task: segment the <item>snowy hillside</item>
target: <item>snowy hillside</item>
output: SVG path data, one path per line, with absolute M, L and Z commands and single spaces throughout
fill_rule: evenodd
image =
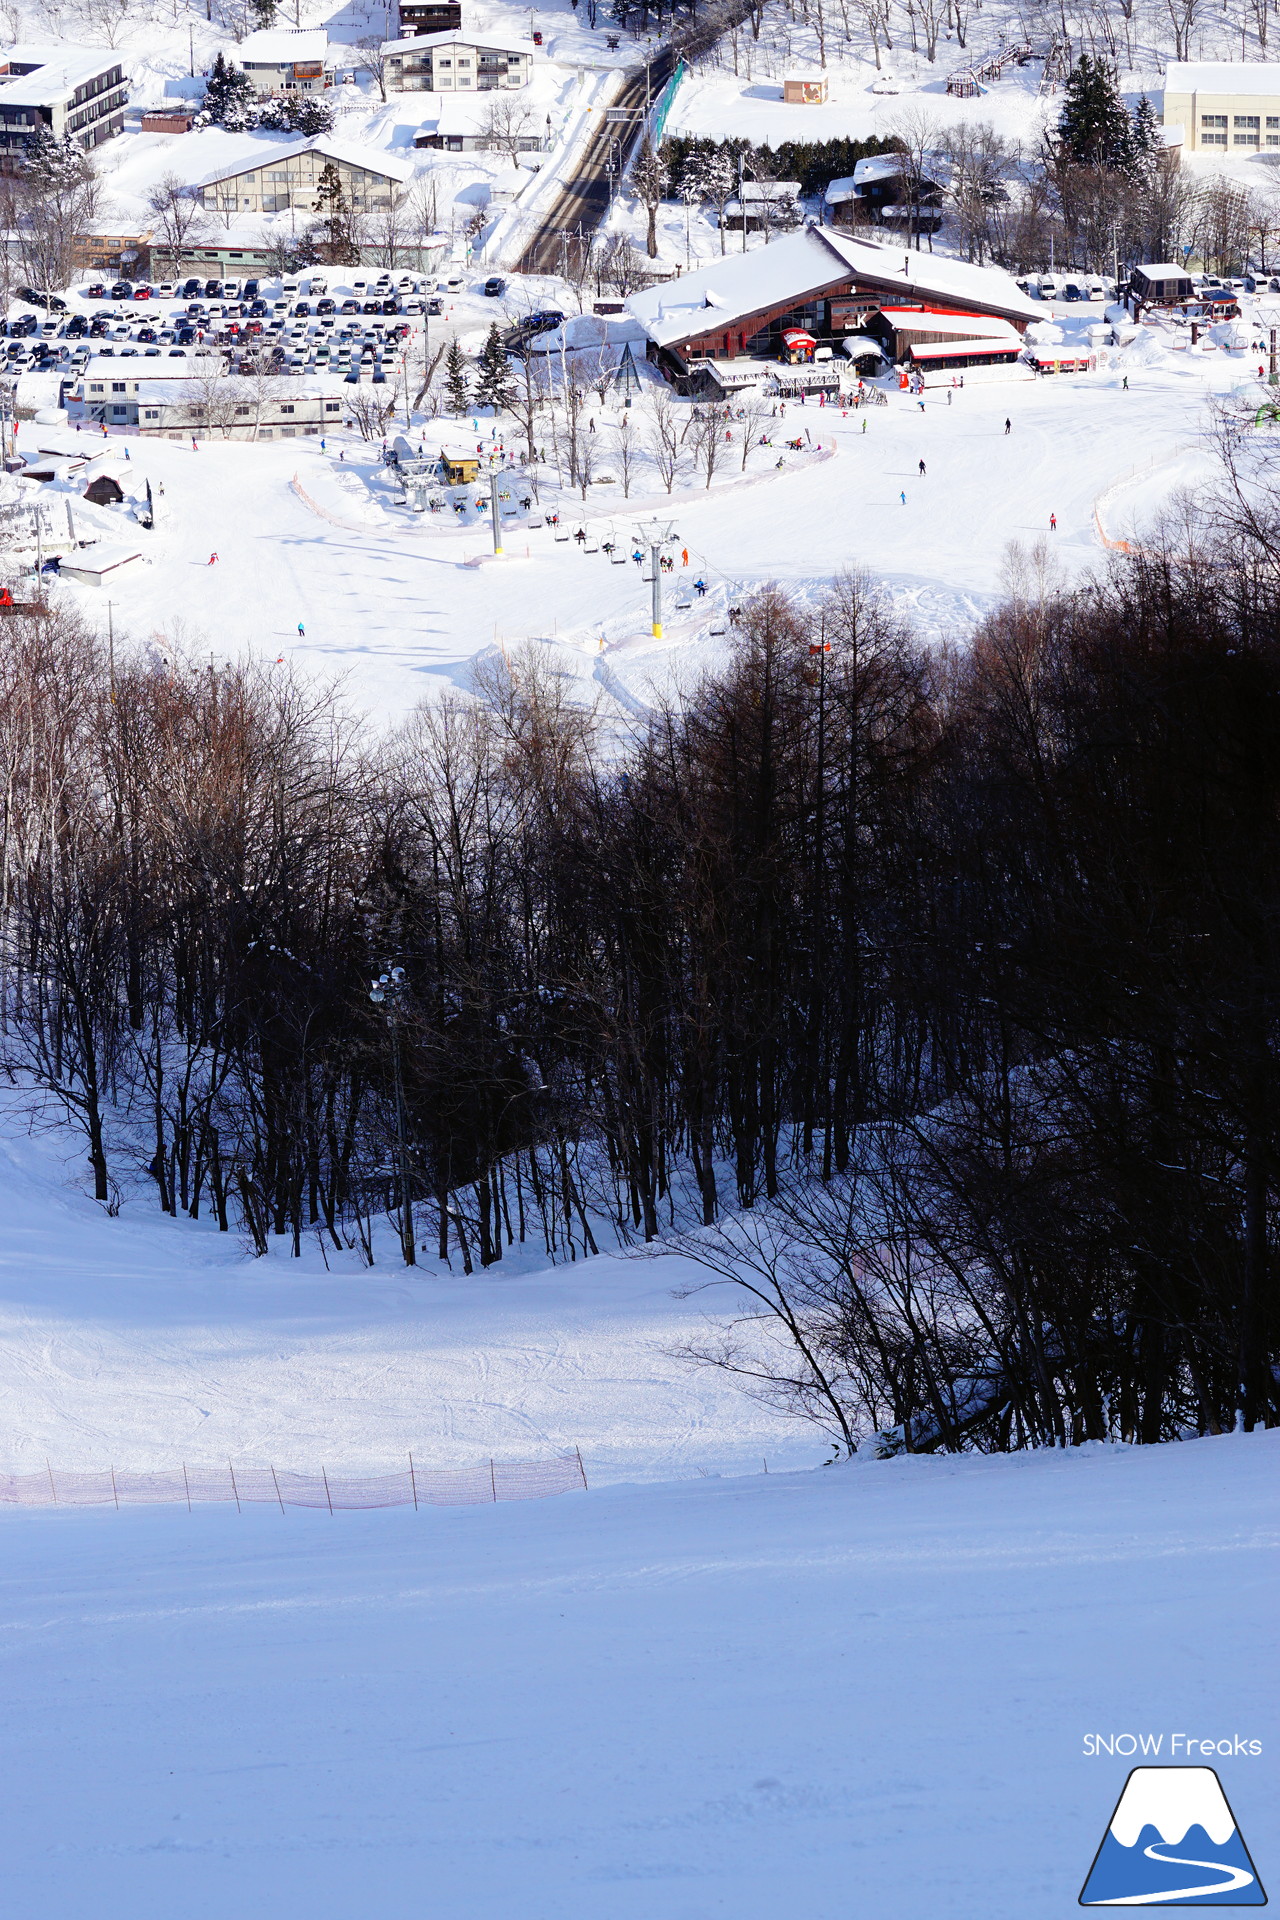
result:
M 1090 1733 L 1198 1738 L 1262 1737 L 1262 1757 L 1213 1758 L 1263 1883 L 1275 1878 L 1280 1827 L 1272 1785 L 1276 1434 L 1131 1450 L 1099 1446 L 1001 1459 L 907 1460 L 790 1474 L 580 1493 L 523 1507 L 340 1515 L 221 1510 L 2 1514 L 7 1910 L 48 1920 L 223 1920 L 230 1913 L 325 1920 L 524 1916 L 529 1920 L 775 1920 L 781 1915 L 1067 1920 L 1133 1761 L 1085 1748 Z

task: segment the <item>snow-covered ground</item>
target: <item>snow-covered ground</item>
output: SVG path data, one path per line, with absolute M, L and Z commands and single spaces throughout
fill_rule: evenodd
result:
M 727 1285 L 674 1297 L 707 1277 L 683 1258 L 610 1257 L 549 1267 L 540 1245 L 513 1248 L 499 1266 L 470 1276 L 402 1267 L 390 1241 L 373 1269 L 307 1240 L 301 1259 L 248 1257 L 235 1236 L 161 1215 L 149 1194 L 126 1200 L 117 1219 L 72 1189 L 80 1158 L 63 1134 L 29 1137 L 7 1102 L 0 1151 L 0 1470 L 151 1468 L 239 1463 L 336 1472 L 403 1468 L 410 1451 L 422 1469 L 547 1458 L 580 1446 L 590 1483 L 750 1472 L 815 1463 L 831 1451 L 819 1433 L 756 1404 L 724 1377 L 695 1369 L 674 1350 L 743 1305 Z
M 837 1920 L 1068 1920 L 1133 1759 L 1086 1752 L 1087 1735 L 1160 1736 L 1165 1761 L 1173 1734 L 1226 1743 L 1227 1753 L 1191 1757 L 1216 1767 L 1264 1886 L 1277 1879 L 1274 1657 L 1277 1434 L 1256 1434 L 1139 1450 L 1103 1446 L 1006 1458 L 907 1459 L 798 1473 L 588 1491 L 521 1507 L 341 1514 L 253 1509 L 0 1512 L 6 1912 L 49 1920 L 243 1920 L 525 1916 L 527 1920 Z
M 699 674 L 728 646 L 726 609 L 754 586 L 775 579 L 800 592 L 815 592 L 841 566 L 867 566 L 928 633 L 963 633 L 999 592 L 1007 544 L 1039 539 L 1057 514 L 1056 551 L 1069 573 L 1100 560 L 1094 501 L 1135 467 L 1198 444 L 1209 423 L 1208 395 L 1250 382 L 1257 362 L 1248 354 L 1168 352 L 1145 340 L 1110 367 L 1077 377 L 928 391 L 923 409 L 895 389 L 884 406 L 856 412 L 789 402 L 786 416 L 764 422 L 772 440 L 809 435 L 804 453 L 753 453 L 743 485 L 734 459 L 708 491 L 692 476 L 672 500 L 650 490 L 633 505 L 616 484 L 593 488 L 590 502 L 550 492 L 564 520 L 629 549 L 639 521 L 668 516 L 691 560 L 669 580 L 667 632 L 661 645 L 648 639 L 648 591 L 637 568 L 515 523 L 504 562 L 476 565 L 492 546 L 483 518 L 404 513 L 385 486 L 376 449 L 349 438 L 257 445 L 131 441 L 133 480 L 164 484 L 163 519 L 147 540 L 148 563 L 120 575 L 112 593 L 116 629 L 230 655 L 245 650 L 347 677 L 348 696 L 358 707 L 391 718 L 444 687 L 469 685 L 473 657 L 495 647 L 544 640 L 582 691 L 631 710 L 671 678 Z M 427 450 L 466 443 L 471 424 L 453 421 L 414 428 Z M 103 595 L 65 583 L 59 590 L 102 618 Z M 616 411 L 594 411 L 604 455 Z M 19 448 L 39 445 L 39 428 L 22 425 Z M 491 423 L 482 419 L 471 444 L 488 443 Z M 697 576 L 709 583 L 705 600 L 690 591 Z

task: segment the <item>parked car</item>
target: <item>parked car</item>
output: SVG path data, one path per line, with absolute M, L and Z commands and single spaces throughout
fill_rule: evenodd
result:
M 66 311 L 66 301 L 61 296 L 48 290 L 20 287 L 17 292 L 17 297 L 21 300 L 50 312 Z
M 507 282 L 501 275 L 493 275 L 486 280 L 483 287 L 483 294 L 488 297 L 501 297 L 507 290 Z
M 331 298 L 322 298 L 317 302 L 316 311 L 318 316 L 333 315 L 336 310 L 336 302 Z
M 136 301 L 149 301 L 152 296 L 152 290 L 150 286 L 146 284 L 139 284 L 134 286 L 133 299 Z
M 242 290 L 242 297 L 247 300 L 257 300 L 260 292 L 260 281 L 256 278 L 245 279 Z
M 105 284 L 100 282 L 93 282 L 84 289 L 84 297 L 88 299 L 102 299 L 107 297 L 107 289 Z
M 183 282 L 181 289 L 182 298 L 191 298 L 200 294 L 203 283 L 197 278 L 192 277 Z

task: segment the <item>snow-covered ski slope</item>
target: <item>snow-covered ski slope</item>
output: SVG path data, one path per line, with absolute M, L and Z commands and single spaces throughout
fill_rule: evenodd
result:
M 410 1452 L 421 1470 L 543 1459 L 580 1447 L 590 1483 L 757 1471 L 817 1462 L 830 1451 L 818 1433 L 746 1398 L 726 1377 L 692 1368 L 675 1350 L 743 1304 L 724 1284 L 679 1300 L 674 1292 L 706 1277 L 684 1259 L 609 1257 L 548 1268 L 539 1242 L 472 1276 L 401 1266 L 388 1234 L 372 1269 L 307 1239 L 301 1259 L 248 1257 L 238 1240 L 207 1225 L 166 1220 L 149 1196 L 127 1200 L 116 1219 L 66 1185 L 80 1166 L 64 1135 L 29 1140 L 8 1117 L 0 1144 L 0 1471 L 146 1469 L 242 1464 L 341 1474 L 405 1468 Z
M 632 711 L 672 677 L 704 671 L 719 655 L 726 604 L 769 579 L 806 592 L 845 566 L 863 566 L 882 579 L 926 633 L 963 635 L 999 591 L 1006 545 L 1044 538 L 1056 513 L 1055 549 L 1069 574 L 1104 557 L 1094 526 L 1094 500 L 1134 467 L 1198 442 L 1208 425 L 1208 395 L 1246 382 L 1255 371 L 1250 356 L 1161 354 L 1162 365 L 1123 369 L 1029 383 L 928 390 L 923 411 L 904 393 L 862 414 L 808 405 L 767 423 L 775 443 L 794 433 L 836 450 L 834 457 L 776 473 L 776 449 L 754 454 L 743 486 L 726 467 L 709 495 L 695 483 L 661 509 L 691 553 L 691 568 L 670 580 L 666 641 L 656 648 L 648 640 L 649 595 L 638 569 L 554 540 L 550 529 L 509 533 L 506 561 L 471 565 L 491 547 L 487 526 L 459 530 L 379 504 L 393 495 L 375 484 L 374 450 L 347 439 L 264 445 L 131 441 L 133 465 L 164 486 L 163 518 L 145 548 L 153 563 L 123 572 L 111 590 L 116 628 L 226 655 L 248 651 L 345 679 L 351 703 L 386 721 L 451 687 L 468 687 L 476 654 L 531 639 L 548 641 L 585 698 L 599 691 Z M 560 512 L 569 527 L 588 517 L 597 537 L 629 550 L 638 519 L 651 519 L 655 502 L 637 512 L 615 486 Z M 62 591 L 100 620 L 106 612 L 99 589 L 66 585 Z M 426 446 L 459 443 L 459 423 L 414 429 Z M 698 573 L 711 585 L 708 598 L 679 611 L 680 594 Z M 294 474 L 328 519 L 310 508 L 292 486 Z M 600 435 L 608 450 L 607 414 L 600 409 Z
M 519 1507 L 340 1515 L 228 1509 L 0 1513 L 0 1643 L 4 1654 L 5 1912 L 26 1920 L 510 1920 L 847 1920 L 1067 1920 L 1133 1760 L 1084 1752 L 1086 1734 L 1129 1734 L 1222 1741 L 1261 1739 L 1260 1757 L 1190 1756 L 1217 1769 L 1265 1886 L 1280 1862 L 1274 1759 L 1277 1435 L 1259 1433 L 1142 1450 L 1104 1447 L 1006 1458 L 925 1459 L 585 1492 Z

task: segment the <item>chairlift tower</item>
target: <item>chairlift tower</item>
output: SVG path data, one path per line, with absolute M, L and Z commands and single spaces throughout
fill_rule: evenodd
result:
M 662 572 L 661 563 L 664 547 L 674 546 L 679 539 L 673 524 L 656 518 L 637 527 L 634 537 L 637 547 L 649 552 L 651 571 L 651 636 L 658 640 L 663 637 L 662 591 Z

